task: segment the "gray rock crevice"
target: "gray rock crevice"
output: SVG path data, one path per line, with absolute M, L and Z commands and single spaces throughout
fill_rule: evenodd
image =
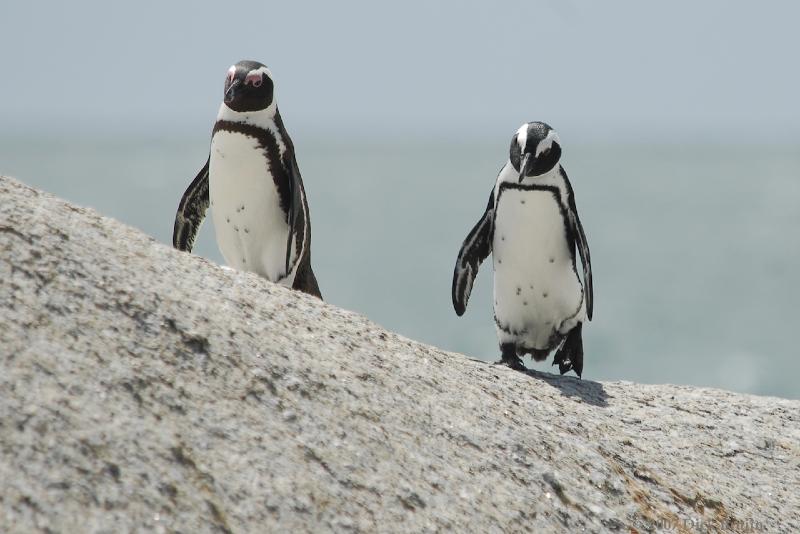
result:
M 167 247 L 131 228 L 4 177 L 0 180 L 0 532 L 173 532 L 354 531 L 611 532 L 800 531 L 800 402 L 691 387 L 590 381 L 533 372 L 526 375 L 408 340 L 348 311 Z

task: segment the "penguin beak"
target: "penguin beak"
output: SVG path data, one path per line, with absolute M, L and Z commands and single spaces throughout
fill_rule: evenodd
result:
M 234 79 L 229 86 L 226 91 L 224 97 L 224 102 L 227 104 L 233 102 L 237 97 L 239 92 L 238 87 L 240 84 L 240 80 Z
M 529 154 L 525 154 L 520 164 L 519 183 L 523 181 L 529 171 L 532 164 L 531 154 L 527 153 Z

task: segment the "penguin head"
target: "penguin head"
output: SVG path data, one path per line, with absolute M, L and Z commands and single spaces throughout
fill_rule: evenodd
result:
M 561 148 L 558 135 L 550 126 L 542 122 L 529 122 L 519 128 L 512 139 L 510 149 L 510 162 L 519 175 L 520 182 L 527 177 L 539 176 L 550 171 L 558 164 L 561 156 Z
M 274 95 L 274 86 L 270 70 L 260 62 L 243 60 L 230 67 L 227 73 L 225 82 L 224 101 L 225 105 L 236 112 L 250 112 L 259 111 L 267 108 L 273 103 Z

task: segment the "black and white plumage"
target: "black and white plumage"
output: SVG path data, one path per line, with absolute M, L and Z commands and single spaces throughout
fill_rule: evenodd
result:
M 452 297 L 454 308 L 459 317 L 464 313 L 480 263 L 492 253 L 494 269 L 494 315 L 503 362 L 513 368 L 525 369 L 520 358 L 529 353 L 537 361 L 546 358 L 552 350 L 558 348 L 553 363 L 558 364 L 561 374 L 573 369 L 580 377 L 583 367 L 582 324 L 593 314 L 593 293 L 591 263 L 588 244 L 576 207 L 574 192 L 560 161 L 561 147 L 558 135 L 549 125 L 539 122 L 532 122 L 521 126 L 512 139 L 509 159 L 499 173 L 484 214 L 465 239 L 458 256 L 453 276 Z M 583 281 L 577 271 L 576 247 L 583 266 Z
M 175 248 L 190 252 L 207 210 L 211 206 L 218 246 L 227 263 L 237 269 L 255 272 L 273 281 L 322 298 L 310 261 L 311 231 L 308 205 L 292 142 L 283 124 L 274 96 L 274 85 L 270 71 L 265 65 L 252 61 L 241 61 L 227 71 L 224 97 L 212 133 L 209 158 L 181 199 L 174 223 L 173 244 Z

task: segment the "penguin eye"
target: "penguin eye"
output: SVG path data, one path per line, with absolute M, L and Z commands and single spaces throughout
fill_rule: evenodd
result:
M 251 74 L 247 76 L 245 80 L 245 84 L 252 84 L 253 87 L 257 88 L 261 86 L 263 82 L 263 78 L 261 74 L 257 73 L 258 74 Z

